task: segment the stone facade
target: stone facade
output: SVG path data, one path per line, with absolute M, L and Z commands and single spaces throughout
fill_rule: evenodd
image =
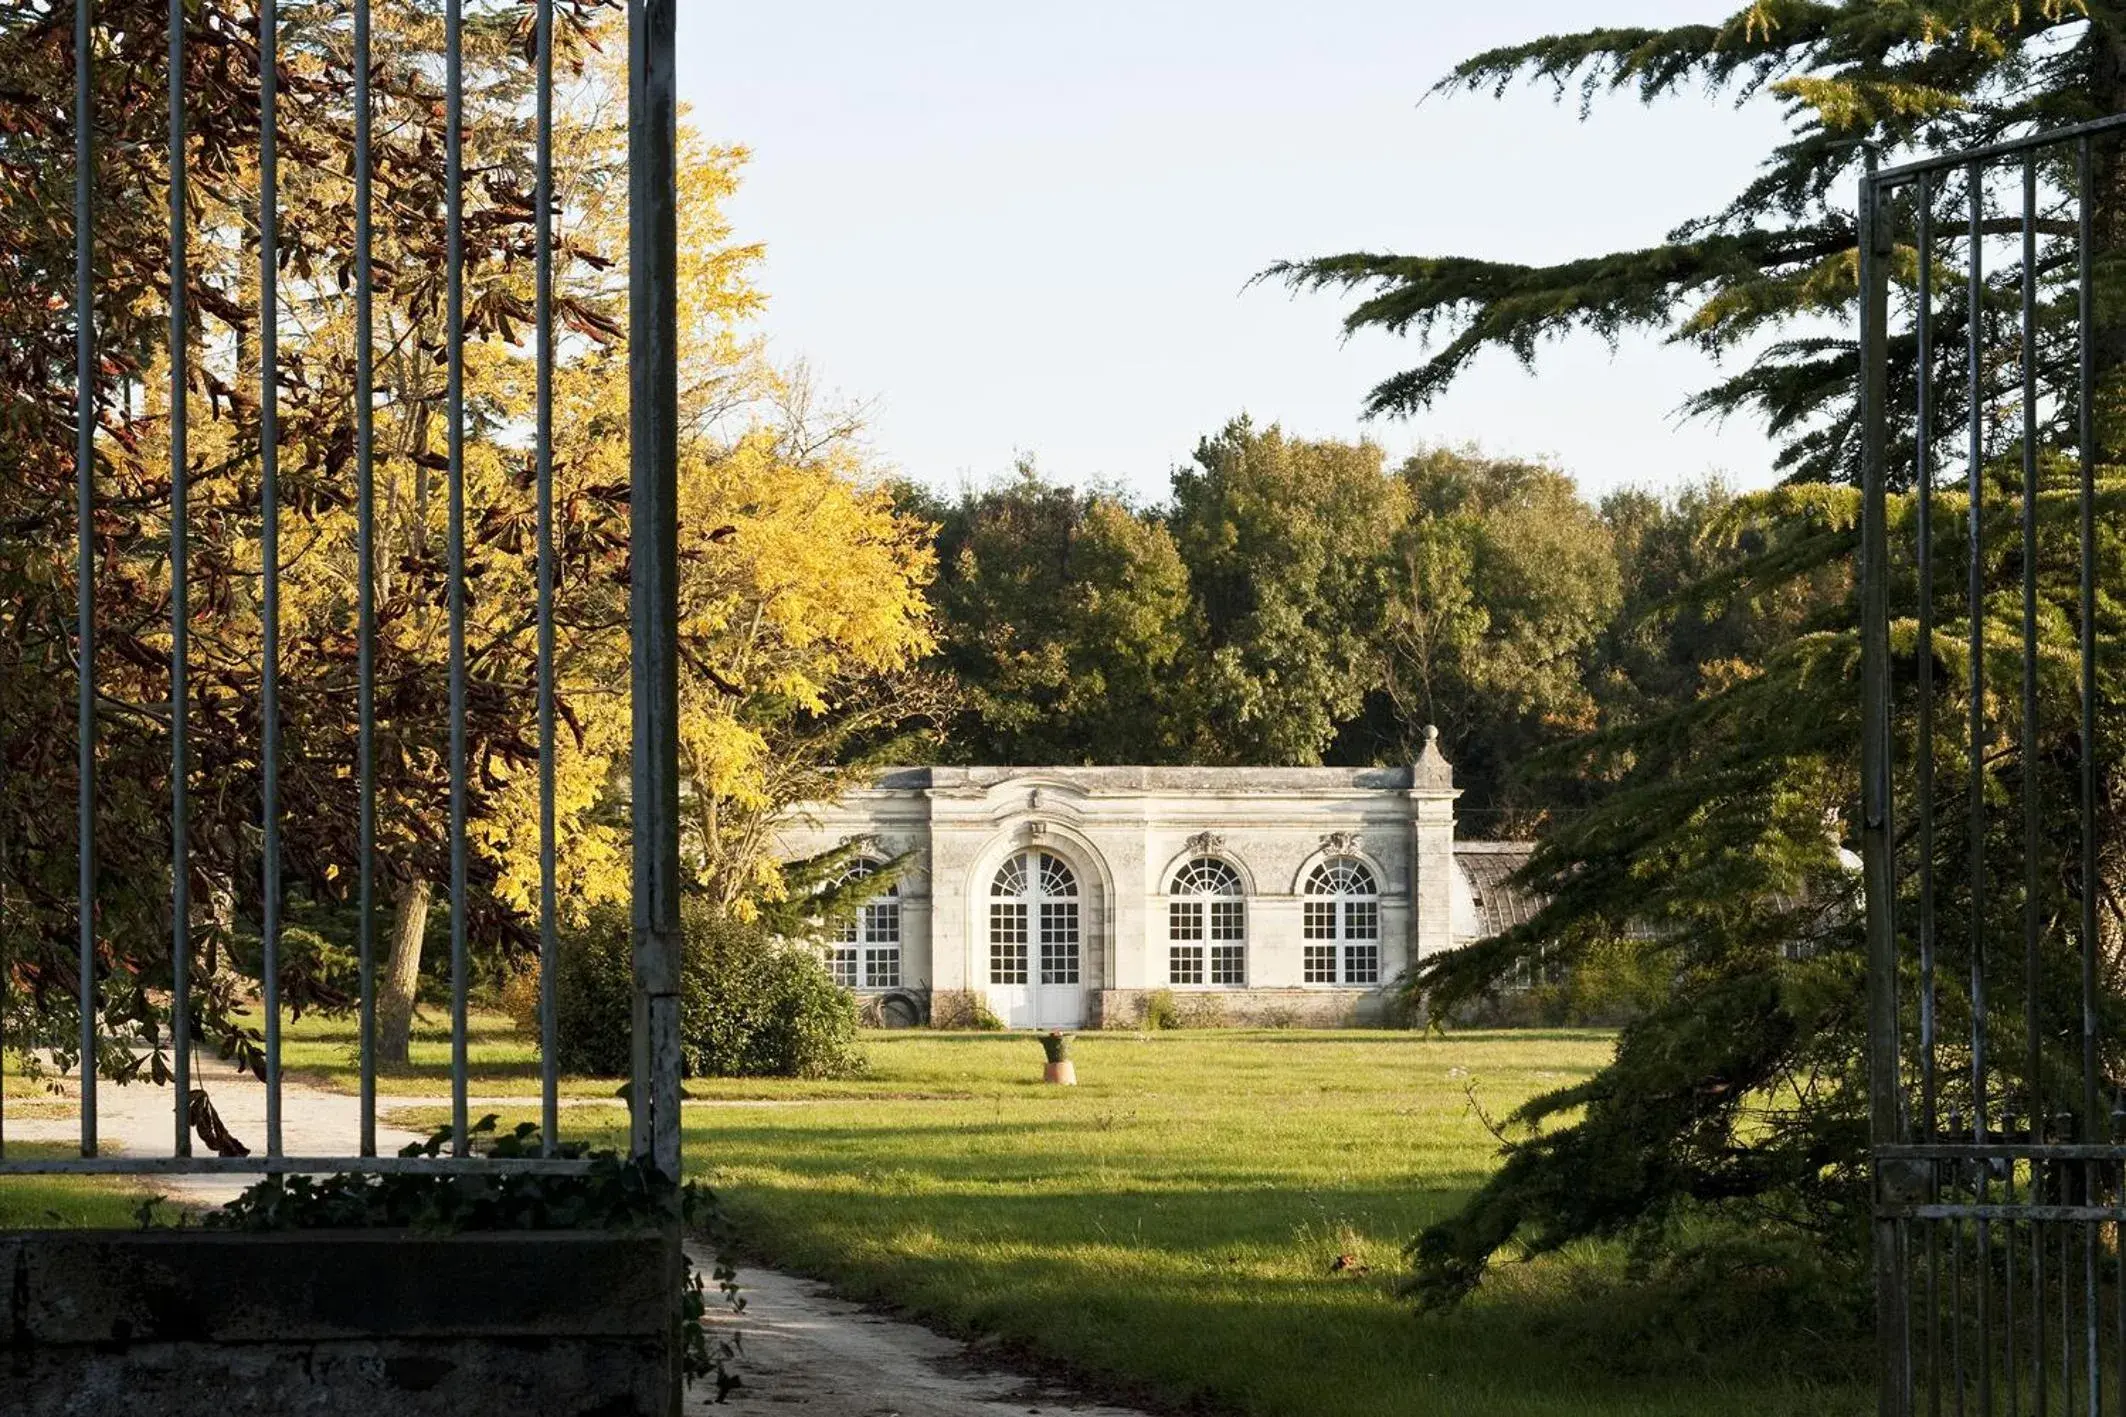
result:
M 869 787 L 793 815 L 779 834 L 784 855 L 797 859 L 857 841 L 875 862 L 906 857 L 892 895 L 878 897 L 830 949 L 839 976 L 873 998 L 977 996 L 1010 1027 L 1128 1026 L 1140 1020 L 1147 995 L 1170 989 L 1180 1012 L 1198 1022 L 1322 1024 L 1376 1022 L 1408 964 L 1470 938 L 1469 882 L 1456 862 L 1453 772 L 1430 736 L 1415 764 L 1380 768 L 938 767 L 886 771 Z

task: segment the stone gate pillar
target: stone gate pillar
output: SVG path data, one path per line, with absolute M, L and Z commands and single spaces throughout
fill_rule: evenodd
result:
M 1412 864 L 1409 958 L 1412 965 L 1454 945 L 1452 916 L 1455 820 L 1454 803 L 1459 794 L 1453 783 L 1453 769 L 1437 746 L 1437 727 L 1427 725 L 1423 748 L 1412 766 L 1411 808 Z

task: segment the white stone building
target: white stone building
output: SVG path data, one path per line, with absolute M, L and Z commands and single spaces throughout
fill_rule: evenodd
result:
M 1145 995 L 1165 989 L 1206 1020 L 1324 1024 L 1375 1020 L 1407 964 L 1483 933 L 1495 910 L 1456 859 L 1453 774 L 1431 737 L 1414 765 L 1382 768 L 939 767 L 892 770 L 840 801 L 797 813 L 779 835 L 785 856 L 796 859 L 856 841 L 873 862 L 908 856 L 891 892 L 875 899 L 829 948 L 838 978 L 885 1003 L 888 1021 L 913 1022 L 926 1003 L 977 996 L 1010 1027 L 1126 1026 L 1141 1017 Z

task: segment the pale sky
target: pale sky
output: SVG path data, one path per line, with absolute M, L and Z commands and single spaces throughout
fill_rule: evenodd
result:
M 1025 452 L 1054 478 L 1118 482 L 1153 498 L 1200 438 L 1240 411 L 1308 436 L 1372 436 L 1397 454 L 1421 442 L 1477 442 L 1491 452 L 1555 457 L 1594 495 L 1623 483 L 1662 487 L 1716 468 L 1745 487 L 1770 482 L 1770 447 L 1754 423 L 1677 423 L 1680 400 L 1718 372 L 1702 354 L 1636 339 L 1612 354 L 1593 336 L 1550 348 L 1532 378 L 1510 356 L 1488 355 L 1425 417 L 1362 422 L 1362 399 L 1374 381 L 1417 361 L 1416 344 L 1377 336 L 1342 342 L 1340 299 L 1245 283 L 1275 259 L 1367 249 L 1541 262 L 1656 242 L 1677 222 L 1725 203 L 1783 129 L 1772 102 L 1687 97 L 1647 109 L 1628 96 L 1600 99 L 1589 122 L 1540 91 L 1418 100 L 1456 60 L 1487 47 L 1573 28 L 1719 20 L 1733 0 L 1511 0 L 1484 6 L 1457 0 L 1093 0 L 1037 5 L 1018 0 L 802 0 L 747 7 L 702 2 L 680 13 L 680 92 L 704 132 L 755 154 L 732 210 L 740 239 L 766 242 L 767 331 L 780 358 L 807 360 L 823 390 L 870 407 L 870 438 L 881 461 L 940 487 L 993 478 Z

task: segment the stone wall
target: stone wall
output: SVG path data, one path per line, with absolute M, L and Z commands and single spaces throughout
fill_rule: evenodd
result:
M 379 1231 L 248 1234 L 191 1231 L 113 1232 L 0 1233 L 0 1409 L 14 1417 L 239 1417 L 509 1414 L 514 1417 L 661 1417 L 677 1412 L 675 1302 L 682 1260 L 668 1236 L 562 1232 L 435 1236 Z
M 1390 1014 L 1393 997 L 1384 990 L 1300 988 L 1209 989 L 1205 990 L 1114 989 L 1098 991 L 1088 1027 L 1126 1030 L 1143 1026 L 1147 1002 L 1154 994 L 1171 993 L 1183 1027 L 1284 1027 L 1317 1028 L 1385 1026 Z

